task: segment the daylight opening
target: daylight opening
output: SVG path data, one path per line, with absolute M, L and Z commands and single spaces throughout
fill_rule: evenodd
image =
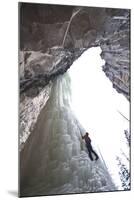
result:
M 112 83 L 106 76 L 101 67 L 105 61 L 101 59 L 100 55 L 101 51 L 100 47 L 94 47 L 96 48 L 91 48 L 83 53 L 80 58 L 76 60 L 68 71 L 71 78 L 71 87 L 72 97 L 71 106 L 76 116 L 81 124 L 87 132 L 89 132 L 91 138 L 93 142 L 98 149 L 99 153 L 100 151 L 105 162 L 107 167 L 111 173 L 116 184 L 121 189 L 121 183 L 116 158 L 120 153 L 122 148 L 126 155 L 129 155 L 129 149 L 126 144 L 123 133 L 125 129 L 129 131 L 129 103 L 125 97 L 121 94 L 120 94 L 113 88 Z M 125 163 L 128 165 L 128 162 Z M 123 115 L 119 114 L 122 113 Z

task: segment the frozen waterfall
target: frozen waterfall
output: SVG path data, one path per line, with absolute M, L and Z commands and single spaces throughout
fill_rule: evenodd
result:
M 39 116 L 37 123 L 33 132 L 29 137 L 20 155 L 20 192 L 21 196 L 46 195 L 56 194 L 79 193 L 87 192 L 110 191 L 117 190 L 108 171 L 100 155 L 100 159 L 96 161 L 91 161 L 88 156 L 87 150 L 84 142 L 81 137 L 81 134 L 85 135 L 85 131 L 74 115 L 72 111 L 70 106 L 71 98 L 71 93 L 70 86 L 71 82 L 67 71 L 64 75 L 60 75 L 54 80 L 51 95 L 45 106 L 42 110 Z M 95 145 L 94 147 L 95 151 L 97 151 Z

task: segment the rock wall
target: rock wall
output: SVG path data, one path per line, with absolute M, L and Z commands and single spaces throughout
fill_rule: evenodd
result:
M 117 16 L 113 16 L 109 21 L 109 25 L 110 23 L 111 27 L 105 34 L 100 43 L 100 46 L 102 50 L 101 56 L 105 61 L 105 65 L 103 66 L 103 70 L 108 78 L 112 81 L 113 85 L 113 87 L 118 91 L 116 92 L 122 93 L 129 101 L 130 99 L 130 90 L 129 92 L 130 84 L 130 30 L 129 17 L 130 17 L 128 12 L 127 12 L 123 15 Z M 107 28 L 107 23 L 106 26 Z M 114 29 L 112 28 L 115 27 Z
M 52 87 L 52 83 L 50 82 L 37 96 L 33 98 L 26 96 L 22 102 L 21 101 L 19 106 L 20 114 L 20 128 L 19 132 L 20 142 L 20 147 L 19 145 L 20 151 L 23 148 L 26 141 L 30 134 L 33 130 L 36 122 L 41 111 L 45 105 L 50 96 L 51 89 Z
M 28 98 L 32 101 L 39 96 L 43 98 L 39 102 L 47 101 L 48 97 L 44 101 L 44 97 L 47 92 L 49 97 L 49 90 L 43 90 L 58 74 L 63 74 L 82 53 L 89 48 L 96 46 L 100 46 L 102 50 L 101 57 L 105 60 L 105 64 L 102 68 L 106 75 L 112 82 L 115 89 L 124 95 L 129 101 L 130 97 L 129 85 L 130 83 L 130 58 L 130 29 L 129 25 L 130 17 L 130 10 L 124 9 L 99 8 L 71 6 L 37 4 L 25 3 L 19 3 L 20 17 L 20 51 L 19 62 L 20 84 L 20 101 L 22 106 L 20 124 L 26 119 L 25 115 L 31 114 L 23 112 L 27 107 L 32 113 L 31 103 L 26 102 Z M 25 130 L 21 135 L 25 134 Z

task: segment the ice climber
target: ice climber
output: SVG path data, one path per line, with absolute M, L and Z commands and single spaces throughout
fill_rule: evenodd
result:
M 86 133 L 83 137 L 82 135 L 82 139 L 85 139 L 86 147 L 87 147 L 90 159 L 93 161 L 93 158 L 92 153 L 96 156 L 96 160 L 100 159 L 99 158 L 99 157 L 95 151 L 93 149 L 91 144 L 91 140 L 89 136 L 87 135 L 89 135 L 87 131 Z

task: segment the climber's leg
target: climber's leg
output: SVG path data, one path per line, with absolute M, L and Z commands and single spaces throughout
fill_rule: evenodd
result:
M 100 159 L 99 158 L 99 157 L 96 152 L 92 149 L 91 152 L 93 152 L 96 157 L 96 160 Z
M 88 152 L 89 156 L 89 157 L 93 162 L 93 158 L 91 152 L 92 150 L 90 145 L 87 145 Z
M 88 151 L 90 159 L 93 161 L 93 157 L 92 156 L 91 151 Z

